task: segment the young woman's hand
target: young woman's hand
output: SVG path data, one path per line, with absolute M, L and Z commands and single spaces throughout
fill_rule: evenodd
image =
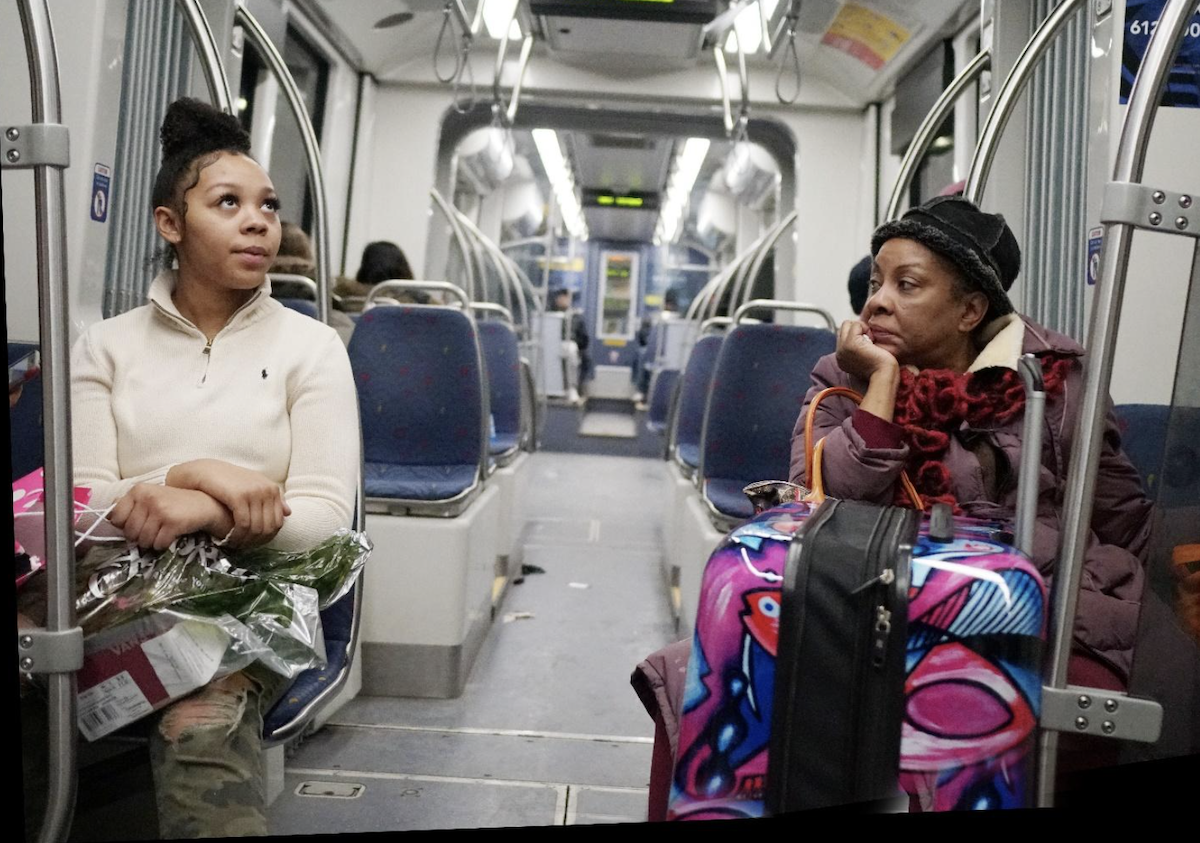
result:
M 292 514 L 279 485 L 260 473 L 216 459 L 202 459 L 178 465 L 172 468 L 167 478 L 168 484 L 197 490 L 208 494 L 226 507 L 233 516 L 233 531 L 229 538 L 230 545 L 239 546 L 254 546 L 268 543 L 281 529 L 285 517 Z
M 110 522 L 123 531 L 126 538 L 143 548 L 166 549 L 177 537 L 196 532 L 206 532 L 218 538 L 227 534 L 233 525 L 233 519 L 227 509 L 211 496 L 201 491 L 152 484 L 140 483 L 133 486 L 116 504 L 109 516 Z
M 836 357 L 839 367 L 848 374 L 869 382 L 877 372 L 894 373 L 899 367 L 896 358 L 887 350 L 874 344 L 869 335 L 865 324 L 858 320 L 847 320 L 842 323 L 838 333 L 836 349 Z

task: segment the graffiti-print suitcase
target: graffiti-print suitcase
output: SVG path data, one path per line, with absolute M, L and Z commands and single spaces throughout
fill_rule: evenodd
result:
M 1030 805 L 1034 732 L 1040 702 L 1041 648 L 1046 626 L 1046 585 L 1028 559 L 1013 548 L 1001 526 L 956 517 L 951 541 L 930 540 L 928 518 L 922 518 L 907 570 L 896 577 L 907 582 L 892 618 L 903 621 L 903 687 L 889 714 L 866 710 L 866 717 L 900 717 L 899 759 L 881 774 L 910 794 L 913 807 L 923 810 L 1016 807 Z M 845 757 L 831 758 L 827 747 L 803 748 L 806 739 L 783 709 L 776 721 L 776 675 L 784 581 L 793 541 L 819 509 L 815 503 L 788 503 L 766 511 L 730 533 L 709 559 L 703 579 L 684 697 L 677 754 L 668 808 L 668 819 L 708 819 L 764 815 L 773 729 L 786 720 L 800 743 L 792 755 L 809 753 L 812 764 L 841 764 Z M 797 665 L 796 696 L 828 680 Z M 838 711 L 799 725 L 810 736 L 846 713 Z M 876 757 L 868 764 L 890 764 Z

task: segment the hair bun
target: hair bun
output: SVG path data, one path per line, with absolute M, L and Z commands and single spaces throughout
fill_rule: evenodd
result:
M 192 98 L 181 98 L 169 106 L 161 127 L 160 136 L 164 161 L 185 152 L 192 156 L 215 150 L 233 150 L 248 153 L 250 149 L 250 136 L 241 126 L 237 119 L 202 101 Z

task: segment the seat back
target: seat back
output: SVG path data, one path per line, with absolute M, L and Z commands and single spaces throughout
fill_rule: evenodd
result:
M 319 319 L 316 302 L 306 299 L 288 297 L 277 299 L 281 304 L 288 308 L 296 311 L 314 319 Z
M 17 405 L 10 409 L 10 445 L 12 480 L 19 479 L 43 466 L 43 438 L 42 377 L 36 376 L 26 382 Z M 11 365 L 39 347 L 38 343 L 18 342 L 8 342 L 8 360 Z
M 717 361 L 708 398 L 702 436 L 700 476 L 704 480 L 718 478 L 747 483 L 788 477 L 792 433 L 810 384 L 810 372 L 821 357 L 836 350 L 835 333 L 825 329 L 768 324 L 738 324 L 726 338 Z
M 647 425 L 653 432 L 662 432 L 667 424 L 672 401 L 681 373 L 673 368 L 658 371 L 653 379 L 647 416 Z
M 1127 404 L 1114 407 L 1121 431 L 1122 449 L 1138 471 L 1147 495 L 1161 505 L 1195 505 L 1200 499 L 1200 408 L 1174 407 L 1169 405 Z
M 314 719 L 331 703 L 349 679 L 358 637 L 362 614 L 362 590 L 364 573 L 360 572 L 359 579 L 348 593 L 319 613 L 325 646 L 327 665 L 301 672 L 264 718 L 263 739 L 266 744 L 277 744 L 291 739 L 305 732 Z M 356 505 L 351 529 L 360 531 L 364 528 L 361 505 Z
M 347 349 L 357 383 L 365 462 L 400 466 L 475 465 L 481 462 L 483 444 L 481 432 L 486 405 L 483 368 L 474 320 L 456 308 L 423 306 L 381 306 L 363 313 Z
M 680 386 L 680 394 L 673 438 L 676 448 L 683 446 L 699 447 L 706 402 L 716 363 L 724 338 L 722 334 L 710 334 L 700 338 L 693 348 L 682 376 Z
M 490 412 L 494 423 L 497 436 L 505 437 L 514 436 L 519 440 L 521 433 L 521 367 L 518 340 L 515 332 L 510 324 L 499 320 L 484 320 L 477 324 L 487 375 Z

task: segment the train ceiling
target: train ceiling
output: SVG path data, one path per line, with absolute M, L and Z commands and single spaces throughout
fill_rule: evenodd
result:
M 698 91 L 711 89 L 715 72 L 711 52 L 702 48 L 704 22 L 729 11 L 729 0 L 674 0 L 670 3 L 633 0 L 520 0 L 516 16 L 522 35 L 532 30 L 536 37 L 532 60 L 540 66 L 568 65 L 599 77 L 594 87 L 602 89 L 604 80 L 652 79 L 655 73 L 692 74 Z M 898 74 L 978 12 L 978 0 L 800 0 L 796 45 L 804 79 L 816 78 L 843 95 L 850 108 L 885 97 Z M 446 17 L 444 0 L 296 0 L 326 18 L 359 53 L 362 69 L 383 83 L 433 84 L 434 48 Z M 560 132 L 562 144 L 580 190 L 661 194 L 666 190 L 670 164 L 683 138 L 626 135 L 616 127 L 607 133 Z M 658 212 L 641 208 L 592 206 L 583 209 L 591 236 L 607 239 L 648 241 L 653 234 Z M 750 76 L 774 81 L 786 44 L 777 47 L 773 60 L 762 45 L 746 59 Z M 471 52 L 490 63 L 478 80 L 482 92 L 490 89 L 491 69 L 499 43 L 481 26 Z M 696 191 L 702 191 L 729 152 L 729 145 L 713 143 L 696 183 Z M 789 0 L 761 0 L 772 13 L 766 29 L 772 33 L 789 8 Z M 509 65 L 515 65 L 519 41 L 509 47 Z M 468 16 L 476 13 L 476 0 L 463 0 Z M 613 10 L 636 19 L 613 18 Z M 731 76 L 737 57 L 729 54 Z M 529 146 L 533 144 L 524 138 L 516 146 Z M 479 0 L 504 5 L 506 0 Z

